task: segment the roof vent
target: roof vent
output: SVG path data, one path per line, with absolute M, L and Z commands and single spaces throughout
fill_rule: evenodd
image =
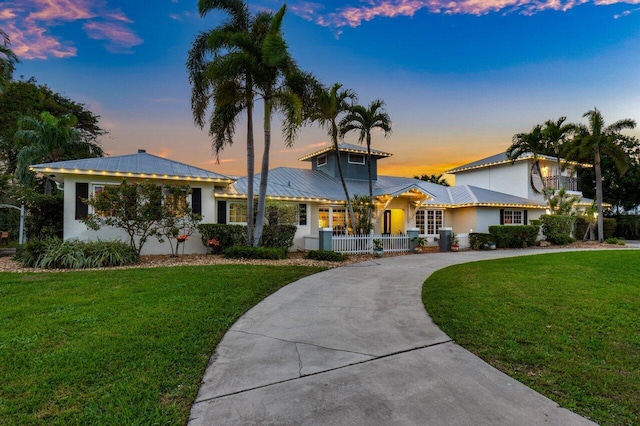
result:
M 146 150 L 144 149 L 138 149 L 138 153 L 146 153 Z

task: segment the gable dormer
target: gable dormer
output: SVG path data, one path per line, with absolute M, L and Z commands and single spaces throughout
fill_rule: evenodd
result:
M 361 146 L 343 143 L 339 145 L 339 158 L 345 179 L 358 180 L 368 180 L 367 151 L 366 146 Z M 298 159 L 301 161 L 307 161 L 311 162 L 312 170 L 320 171 L 335 178 L 339 178 L 338 163 L 338 156 L 332 145 Z M 372 179 L 377 181 L 377 161 L 382 158 L 390 157 L 392 154 L 372 149 L 371 152 L 371 161 Z

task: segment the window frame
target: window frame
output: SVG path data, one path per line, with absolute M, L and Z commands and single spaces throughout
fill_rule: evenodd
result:
M 419 230 L 419 235 L 434 236 L 438 236 L 441 228 L 445 226 L 445 219 L 444 210 L 436 209 L 420 209 L 416 214 L 416 226 Z M 422 215 L 422 219 L 418 218 Z M 430 233 L 431 229 L 434 233 Z M 422 224 L 419 222 L 422 221 Z
M 248 216 L 247 206 L 246 202 L 238 201 L 233 201 L 229 200 L 227 203 L 227 217 L 226 224 L 239 224 L 246 225 Z M 241 216 L 244 209 L 244 221 L 235 221 L 231 219 L 238 219 L 237 215 L 239 214 L 234 211 L 232 216 L 232 207 L 237 205 L 242 206 L 240 213 Z
M 510 225 L 524 225 L 524 215 L 523 210 L 513 209 L 503 209 L 503 225 L 509 226 Z M 519 221 L 516 220 L 516 216 L 519 216 Z
M 365 165 L 366 163 L 366 156 L 363 154 L 353 153 L 349 153 L 348 156 L 348 164 Z M 362 161 L 358 161 L 352 160 L 352 157 L 361 157 L 362 159 Z
M 95 199 L 96 195 L 104 190 L 108 186 L 118 186 L 118 183 L 102 182 L 91 182 L 90 187 L 89 194 L 92 199 Z M 94 205 L 88 205 L 88 215 L 95 215 L 106 218 L 110 217 L 114 217 L 112 209 L 110 216 L 101 212 L 96 211 Z M 102 188 L 100 191 L 96 191 L 97 188 Z
M 323 155 L 319 155 L 316 159 L 316 166 L 319 167 L 325 166 L 327 163 L 327 154 L 321 154 Z

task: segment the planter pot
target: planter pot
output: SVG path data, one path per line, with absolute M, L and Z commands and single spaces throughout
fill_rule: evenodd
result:
M 458 252 L 459 250 L 459 246 L 457 245 L 451 245 L 451 251 L 454 252 Z
M 415 247 L 413 251 L 416 253 L 422 253 L 423 251 L 422 247 L 420 246 L 416 246 L 418 247 Z
M 381 249 L 374 249 L 373 252 L 374 256 L 377 257 L 381 257 L 383 254 L 383 250 Z

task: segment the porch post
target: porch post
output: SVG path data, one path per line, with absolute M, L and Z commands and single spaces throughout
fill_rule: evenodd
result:
M 333 228 L 319 228 L 319 250 L 333 251 L 332 241 Z
M 419 229 L 417 228 L 409 228 L 407 229 L 407 233 L 409 240 L 409 251 L 413 253 L 414 249 L 420 244 L 416 241 L 412 241 L 413 239 L 418 237 L 419 235 Z

